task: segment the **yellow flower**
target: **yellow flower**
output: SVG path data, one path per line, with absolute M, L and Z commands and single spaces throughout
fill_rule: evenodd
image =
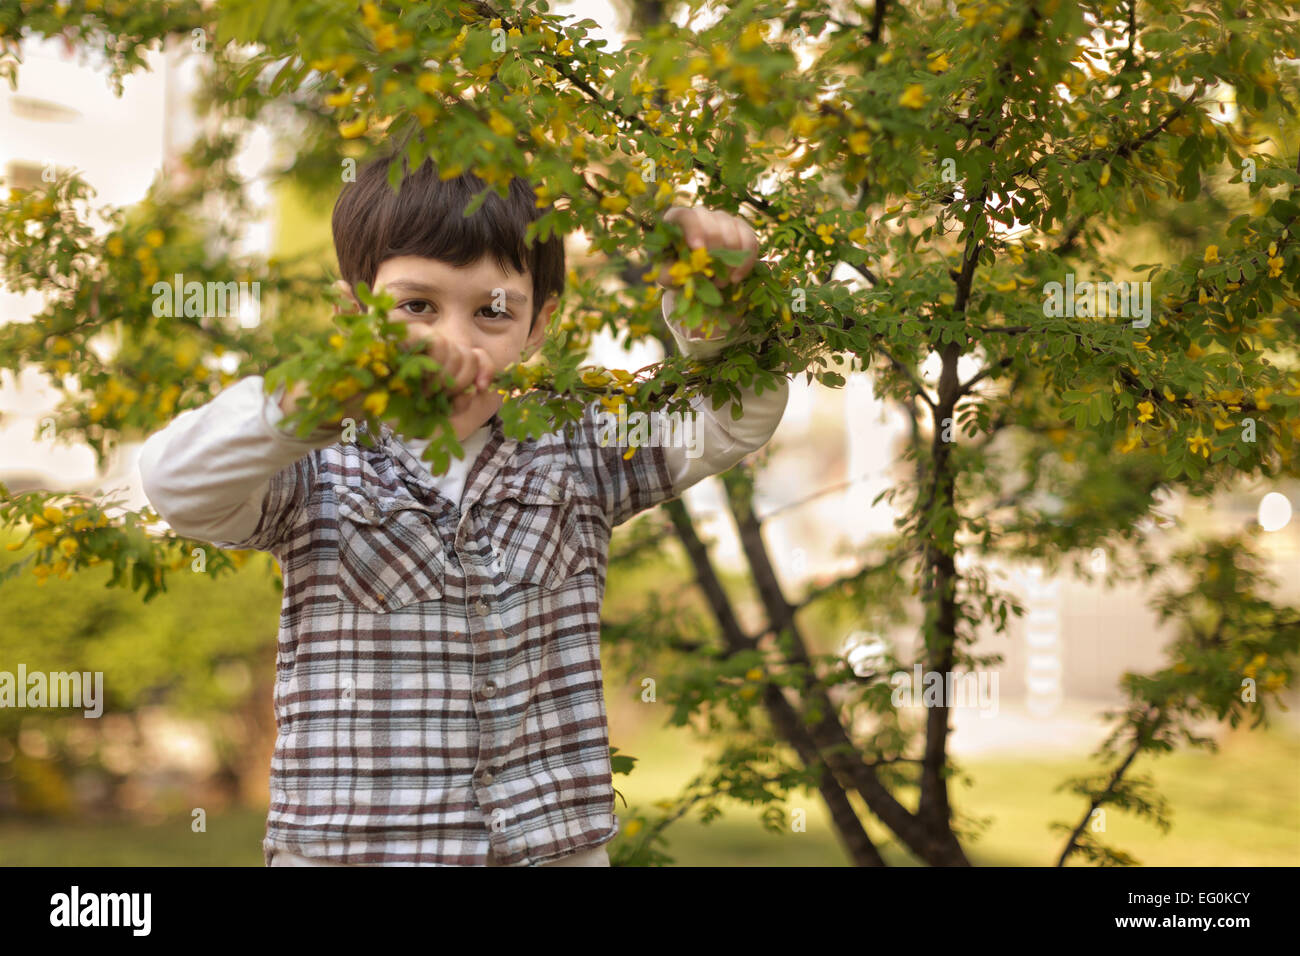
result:
M 633 170 L 629 170 L 625 176 L 624 183 L 625 192 L 630 196 L 635 196 L 643 194 L 648 191 L 645 181 L 640 174 Z
M 1206 263 L 1219 262 L 1219 251 L 1217 245 L 1207 245 L 1204 255 L 1204 262 Z
M 945 52 L 941 52 L 937 54 L 931 54 L 931 61 L 927 68 L 930 72 L 937 73 L 942 73 L 950 68 L 950 64 Z
M 605 196 L 600 202 L 600 207 L 615 214 L 623 212 L 629 206 L 629 200 L 623 196 Z
M 1284 264 L 1284 260 L 1280 257 L 1271 257 L 1267 260 L 1269 269 L 1268 270 L 1268 277 L 1276 277 L 1281 275 Z
M 360 382 L 353 378 L 349 378 L 334 384 L 330 390 L 331 395 L 339 401 L 345 401 L 354 396 L 360 391 L 361 386 Z
M 165 235 L 163 231 L 159 229 L 154 229 L 147 232 L 144 238 L 146 243 L 153 248 L 157 248 L 161 247 L 165 240 Z
M 639 833 L 643 826 L 641 821 L 634 819 L 628 823 L 624 829 L 624 833 L 629 837 L 632 837 Z
M 381 25 L 374 33 L 374 39 L 376 48 L 381 52 L 391 50 L 397 46 L 397 40 L 396 29 L 394 25 L 390 23 Z
M 63 519 L 63 512 L 60 507 L 53 505 L 48 505 L 43 508 L 42 516 L 46 522 L 52 525 L 58 525 Z
M 489 115 L 489 125 L 492 130 L 499 135 L 504 136 L 513 136 L 515 131 L 513 125 L 508 118 L 496 110 L 492 110 Z
M 1152 420 L 1154 410 L 1154 405 L 1148 401 L 1143 401 L 1137 405 L 1139 413 L 1139 421 L 1144 422 Z
M 350 89 L 345 89 L 329 95 L 324 98 L 324 102 L 332 108 L 336 109 L 347 105 L 352 102 L 353 95 Z
M 900 96 L 898 101 L 899 105 L 910 109 L 917 110 L 921 109 L 928 100 L 923 88 L 920 84 L 910 84 Z
M 571 155 L 574 160 L 581 160 L 586 158 L 586 143 L 585 138 L 579 135 L 574 140 L 571 147 Z
M 682 285 L 690 278 L 692 271 L 690 264 L 685 262 L 676 262 L 669 269 L 669 278 L 671 283 L 675 285 Z
M 690 265 L 693 271 L 701 273 L 707 276 L 713 276 L 714 272 L 709 266 L 712 260 L 707 248 L 696 248 L 691 251 L 690 256 Z
M 65 557 L 70 558 L 77 552 L 79 546 L 76 538 L 68 537 L 59 542 L 58 548 Z
M 1210 441 L 1198 431 L 1195 436 L 1191 436 L 1187 439 L 1190 450 L 1195 454 L 1200 454 L 1208 459 L 1210 451 Z
M 363 402 L 363 408 L 373 416 L 377 418 L 383 415 L 387 407 L 388 401 L 388 395 L 383 392 L 376 391 L 369 394 Z
M 365 132 L 368 126 L 368 121 L 365 117 L 361 117 L 351 123 L 340 124 L 339 131 L 343 138 L 348 139 L 353 139 L 362 136 Z
M 122 239 L 116 235 L 107 240 L 106 245 L 106 250 L 111 256 L 118 257 L 122 256 L 124 252 L 124 245 Z
M 758 681 L 762 679 L 763 675 L 762 669 L 758 668 L 752 668 L 746 672 L 745 679 L 751 681 Z
M 444 88 L 445 82 L 444 78 L 441 74 L 432 72 L 425 72 L 418 77 L 416 83 L 418 89 L 422 92 L 431 95 L 441 91 Z
M 851 152 L 858 155 L 866 154 L 870 152 L 870 139 L 869 134 L 865 131 L 860 130 L 853 133 L 848 137 L 848 144 Z
M 185 340 L 178 344 L 174 354 L 178 367 L 183 370 L 188 370 L 198 361 L 199 353 L 198 347 L 193 341 Z
M 790 123 L 790 131 L 797 136 L 806 137 L 816 130 L 817 122 L 816 118 L 798 110 L 792 117 Z
M 751 20 L 743 30 L 739 42 L 739 46 L 742 52 L 750 52 L 762 44 L 765 31 L 765 24 L 760 20 Z

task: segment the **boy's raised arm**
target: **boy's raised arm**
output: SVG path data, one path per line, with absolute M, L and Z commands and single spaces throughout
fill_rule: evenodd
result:
M 757 393 L 751 388 L 740 387 L 743 416 L 733 421 L 731 414 L 733 402 L 728 401 L 715 411 L 707 397 L 700 396 L 692 400 L 691 405 L 695 412 L 693 431 L 684 430 L 687 437 L 693 438 L 693 448 L 682 442 L 672 443 L 663 448 L 675 497 L 704 478 L 726 471 L 748 454 L 760 448 L 769 441 L 779 425 L 788 399 L 788 381 L 781 377 L 776 388 Z M 692 338 L 670 318 L 676 293 L 666 290 L 663 297 L 663 312 L 666 323 L 683 354 L 696 358 L 710 358 L 723 348 L 727 339 L 726 332 L 707 338 Z
M 266 396 L 261 376 L 250 376 L 232 385 L 202 407 L 181 413 L 168 426 L 148 437 L 141 450 L 138 464 L 145 494 L 155 511 L 179 534 L 229 547 L 269 550 L 285 536 L 311 492 L 315 467 L 311 451 L 338 441 L 338 429 L 327 429 L 301 440 L 276 426 L 283 417 L 277 396 Z
M 657 424 L 649 430 L 661 439 L 625 458 L 630 442 L 610 442 L 611 413 L 599 413 L 591 406 L 586 422 L 589 445 L 579 454 L 584 473 L 602 501 L 613 526 L 682 492 L 704 478 L 725 471 L 767 442 L 778 427 L 788 399 L 788 382 L 783 378 L 760 394 L 752 388 L 741 388 L 742 418 L 731 419 L 732 401 L 713 411 L 709 398 L 699 396 L 691 400 L 694 417 L 679 418 L 660 411 L 653 414 Z M 674 207 L 663 218 L 680 226 L 688 246 L 694 250 L 713 249 L 742 250 L 749 254 L 741 264 L 730 268 L 724 282 L 738 283 L 751 270 L 759 254 L 756 234 L 742 218 L 710 209 Z M 723 314 L 723 331 L 708 338 L 696 338 L 671 318 L 676 293 L 668 287 L 673 269 L 663 268 L 659 281 L 665 288 L 662 305 L 665 321 L 681 352 L 695 358 L 710 358 L 724 347 L 732 328 L 737 326 L 736 316 Z
M 774 387 L 759 394 L 751 388 L 740 387 L 743 416 L 736 421 L 731 418 L 732 401 L 713 411 L 709 397 L 698 396 L 690 401 L 696 415 L 689 426 L 662 411 L 653 413 L 659 423 L 650 430 L 662 439 L 659 444 L 637 450 L 627 459 L 628 445 L 609 440 L 615 429 L 612 413 L 600 412 L 597 403 L 589 407 L 584 422 L 585 440 L 575 447 L 583 474 L 601 501 L 613 527 L 638 513 L 676 496 L 706 477 L 723 472 L 766 443 L 778 427 L 788 399 L 789 383 L 782 377 Z M 667 324 L 683 353 L 698 358 L 709 358 L 725 346 L 728 332 L 705 339 L 694 339 L 670 319 L 673 292 L 665 292 L 663 307 Z

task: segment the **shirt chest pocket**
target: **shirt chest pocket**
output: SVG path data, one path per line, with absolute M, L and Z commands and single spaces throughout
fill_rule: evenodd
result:
M 599 567 L 599 545 L 595 525 L 595 506 L 582 502 L 572 480 L 562 472 L 553 474 L 531 472 L 513 478 L 492 490 L 483 500 L 483 515 L 498 568 L 506 580 L 514 584 L 539 586 L 547 589 L 561 586 L 575 575 Z
M 338 589 L 340 600 L 360 605 L 374 612 L 382 613 L 425 601 L 440 599 L 443 593 L 445 562 L 443 543 L 431 516 L 411 503 L 398 500 L 373 500 L 355 491 L 339 493 L 338 524 L 339 550 Z

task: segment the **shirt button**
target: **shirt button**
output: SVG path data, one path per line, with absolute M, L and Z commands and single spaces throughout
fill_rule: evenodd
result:
M 483 599 L 477 599 L 474 605 L 475 612 L 484 617 L 488 612 L 488 605 Z
M 547 496 L 553 501 L 557 502 L 561 500 L 562 496 L 560 489 L 552 485 L 547 492 Z
M 485 771 L 480 775 L 480 780 L 483 785 L 489 785 L 493 782 L 494 778 L 493 774 L 489 771 Z
M 493 681 L 487 681 L 482 686 L 481 691 L 481 695 L 486 698 L 490 698 L 495 695 L 497 688 Z
M 373 504 L 368 504 L 363 507 L 363 514 L 366 519 L 371 521 L 375 520 L 377 514 L 376 509 Z

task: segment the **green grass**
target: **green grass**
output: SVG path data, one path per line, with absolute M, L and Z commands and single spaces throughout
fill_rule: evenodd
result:
M 10 821 L 0 824 L 0 862 L 10 866 L 263 866 L 261 843 L 265 828 L 265 811 L 242 810 L 208 816 L 206 832 L 193 833 L 189 815 L 155 824 L 131 823 L 50 823 L 28 824 Z
M 1111 812 L 1104 841 L 1134 855 L 1143 865 L 1296 866 L 1300 859 L 1300 735 L 1276 727 L 1269 731 L 1237 731 L 1224 738 L 1220 753 L 1186 752 L 1138 763 L 1138 772 L 1150 772 L 1171 806 L 1174 827 L 1167 836 L 1151 823 Z M 206 833 L 192 833 L 188 816 L 158 824 L 0 823 L 0 862 L 9 865 L 260 866 L 265 816 L 260 810 L 209 815 Z M 964 765 L 975 785 L 954 788 L 954 803 L 961 812 L 994 819 L 979 841 L 966 843 L 969 855 L 978 865 L 1037 866 L 1054 864 L 1064 839 L 1046 828 L 1053 819 L 1076 821 L 1084 807 L 1076 797 L 1052 791 L 1066 777 L 1088 769 L 1083 754 L 1049 759 L 981 759 Z M 708 826 L 690 816 L 669 828 L 669 851 L 680 865 L 745 866 L 840 866 L 848 864 L 817 796 L 796 794 L 790 804 L 807 809 L 807 833 L 769 834 L 758 825 L 756 812 L 736 805 Z M 615 743 L 622 751 L 640 758 L 632 775 L 615 777 L 615 785 L 631 804 L 654 817 L 653 802 L 673 796 L 697 772 L 708 749 L 676 731 L 653 731 Z M 915 865 L 907 854 L 886 841 L 883 830 L 874 823 L 867 828 L 891 865 Z

